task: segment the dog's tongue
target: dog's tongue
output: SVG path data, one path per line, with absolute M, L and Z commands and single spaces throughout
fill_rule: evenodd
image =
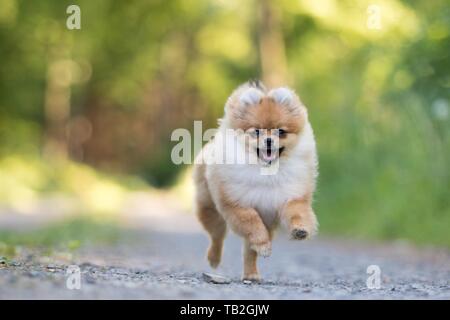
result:
M 264 150 L 263 148 L 262 153 L 262 157 L 264 161 L 269 162 L 274 161 L 277 157 L 277 151 L 275 150 L 268 149 Z

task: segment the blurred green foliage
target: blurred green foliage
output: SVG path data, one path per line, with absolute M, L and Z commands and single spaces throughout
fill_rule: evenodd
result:
M 89 212 L 98 215 L 114 215 L 122 206 L 128 192 L 133 191 L 148 189 L 148 185 L 143 180 L 133 176 L 106 174 L 100 172 L 89 166 L 71 161 L 48 161 L 27 155 L 10 154 L 3 156 L 0 160 L 0 180 L 2 184 L 0 188 L 0 204 L 6 204 L 10 209 L 24 213 L 35 213 L 34 207 L 42 196 L 49 197 L 53 196 L 76 202 L 71 211 Z M 38 212 L 46 213 L 39 209 Z
M 170 162 L 170 133 L 177 127 L 192 129 L 193 120 L 204 120 L 204 128 L 215 126 L 216 119 L 221 116 L 224 102 L 234 87 L 250 78 L 264 77 L 261 61 L 259 15 L 259 1 L 216 0 L 80 1 L 46 1 L 0 0 L 0 157 L 30 163 L 28 159 L 40 159 L 47 168 L 53 169 L 52 141 L 61 141 L 69 159 L 112 173 L 140 175 L 155 186 L 167 186 L 174 182 L 181 169 Z M 382 0 L 378 1 L 322 0 L 301 1 L 281 0 L 273 2 L 281 17 L 279 21 L 290 84 L 295 88 L 308 108 L 318 142 L 320 165 L 320 176 L 315 205 L 323 232 L 375 238 L 405 238 L 419 242 L 450 246 L 450 114 L 450 7 L 445 0 L 427 1 Z M 78 4 L 81 9 L 81 30 L 67 30 L 66 25 L 66 9 L 69 4 Z M 381 10 L 381 29 L 367 28 L 368 8 L 374 2 Z M 38 169 L 42 188 L 46 189 L 53 173 Z M 0 169 L 5 178 L 10 171 Z

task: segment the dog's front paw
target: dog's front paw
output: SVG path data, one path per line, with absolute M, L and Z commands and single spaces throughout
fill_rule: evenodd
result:
M 271 243 L 272 242 L 268 241 L 267 242 L 255 244 L 253 244 L 250 246 L 252 250 L 256 251 L 257 254 L 264 257 L 269 257 L 271 254 L 272 249 L 271 247 Z
M 242 278 L 242 281 L 247 282 L 245 281 L 249 281 L 253 283 L 258 283 L 262 280 L 261 279 L 258 273 L 252 273 L 248 274 L 244 274 Z
M 309 239 L 314 236 L 317 232 L 318 225 L 317 221 L 314 216 L 314 219 L 308 223 L 304 222 L 304 223 L 295 224 L 290 226 L 290 234 L 292 239 L 297 240 L 302 240 Z
M 310 235 L 310 234 L 306 229 L 302 228 L 295 228 L 291 230 L 291 235 L 292 239 L 298 240 L 302 240 L 307 239 Z

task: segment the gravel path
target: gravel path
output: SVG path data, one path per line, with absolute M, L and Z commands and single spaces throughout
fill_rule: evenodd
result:
M 404 244 L 376 245 L 349 241 L 319 238 L 305 242 L 290 241 L 281 232 L 274 241 L 272 257 L 260 260 L 259 266 L 264 281 L 259 284 L 245 284 L 240 281 L 241 265 L 241 248 L 239 239 L 229 235 L 225 245 L 223 264 L 218 270 L 213 271 L 208 267 L 204 254 L 208 242 L 206 236 L 196 227 L 189 227 L 189 232 L 182 232 L 182 228 L 155 228 L 144 231 L 133 231 L 133 240 L 126 239 L 113 247 L 97 247 L 83 248 L 73 257 L 60 257 L 56 254 L 50 258 L 41 255 L 37 252 L 24 252 L 14 261 L 0 261 L 0 299 L 46 299 L 50 298 L 65 299 L 318 299 L 450 299 L 450 253 L 446 250 L 419 250 Z M 76 263 L 81 269 L 81 289 L 69 290 L 66 286 L 67 266 Z M 381 289 L 369 289 L 366 284 L 368 265 L 378 265 L 381 271 Z M 212 284 L 203 279 L 202 272 L 211 272 L 225 276 L 232 281 L 228 284 Z M 183 225 L 183 219 L 188 221 L 185 225 L 196 226 L 192 216 L 184 215 L 179 224 Z

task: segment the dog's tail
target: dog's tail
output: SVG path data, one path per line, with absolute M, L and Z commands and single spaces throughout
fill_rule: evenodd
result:
M 264 92 L 267 92 L 267 90 L 263 83 L 258 79 L 254 78 L 255 79 L 250 79 L 247 83 L 247 84 L 249 87 L 253 87 L 258 89 Z

